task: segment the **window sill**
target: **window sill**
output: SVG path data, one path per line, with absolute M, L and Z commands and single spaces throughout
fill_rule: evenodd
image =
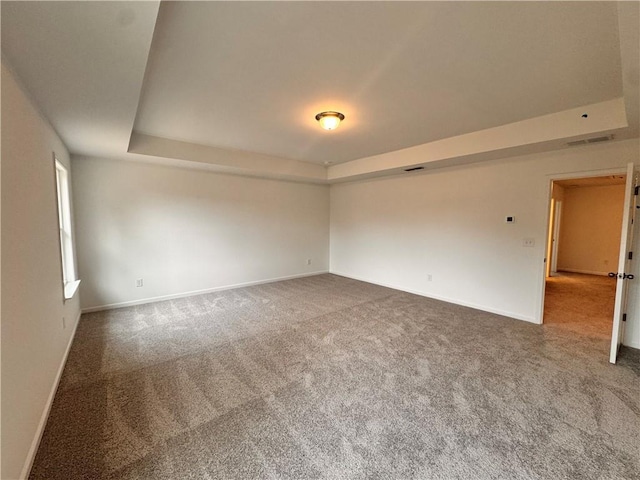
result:
M 80 284 L 80 280 L 76 280 L 72 282 L 68 282 L 64 287 L 64 297 L 65 301 L 68 300 L 72 299 L 75 295 L 78 289 Z

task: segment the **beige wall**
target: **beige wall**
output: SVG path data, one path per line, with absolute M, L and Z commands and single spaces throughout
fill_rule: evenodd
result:
M 562 186 L 554 183 L 552 186 L 552 198 L 557 201 L 562 201 L 564 200 L 565 188 Z
M 565 188 L 564 199 L 562 209 L 558 255 L 558 270 L 582 273 L 606 275 L 609 271 L 617 271 L 625 185 L 613 185 L 611 186 Z
M 1 294 L 2 298 L 1 353 L 2 402 L 1 419 L 2 426 L 1 443 L 2 456 L 1 477 L 5 479 L 19 478 L 30 465 L 45 420 L 49 401 L 54 390 L 79 314 L 79 297 L 64 302 L 58 231 L 53 152 L 64 165 L 70 166 L 68 153 L 51 127 L 40 115 L 3 62 L 1 82 L 2 110 L 2 211 Z
M 329 251 L 329 186 L 227 175 L 206 171 L 130 162 L 74 157 L 72 161 L 79 271 L 81 279 L 82 308 L 128 304 L 223 287 L 328 271 Z M 134 281 L 143 278 L 143 288 L 137 288 Z

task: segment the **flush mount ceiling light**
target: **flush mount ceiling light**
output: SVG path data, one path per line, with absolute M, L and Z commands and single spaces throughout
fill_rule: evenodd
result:
M 327 111 L 319 113 L 315 116 L 321 127 L 326 130 L 333 130 L 337 128 L 342 120 L 344 120 L 345 116 L 342 113 L 333 111 Z

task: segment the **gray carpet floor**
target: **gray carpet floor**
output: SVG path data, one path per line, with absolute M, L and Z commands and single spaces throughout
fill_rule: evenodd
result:
M 562 323 L 540 326 L 336 276 L 323 275 L 83 315 L 30 477 L 34 479 L 470 479 L 640 479 L 640 357 L 637 350 L 624 349 L 618 366 L 608 364 L 608 339 L 564 328 Z

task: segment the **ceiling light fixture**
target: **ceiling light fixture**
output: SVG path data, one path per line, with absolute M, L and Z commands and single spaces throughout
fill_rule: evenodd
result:
M 337 128 L 342 120 L 346 117 L 342 113 L 333 111 L 327 111 L 319 113 L 315 116 L 321 127 L 326 130 L 333 130 Z

